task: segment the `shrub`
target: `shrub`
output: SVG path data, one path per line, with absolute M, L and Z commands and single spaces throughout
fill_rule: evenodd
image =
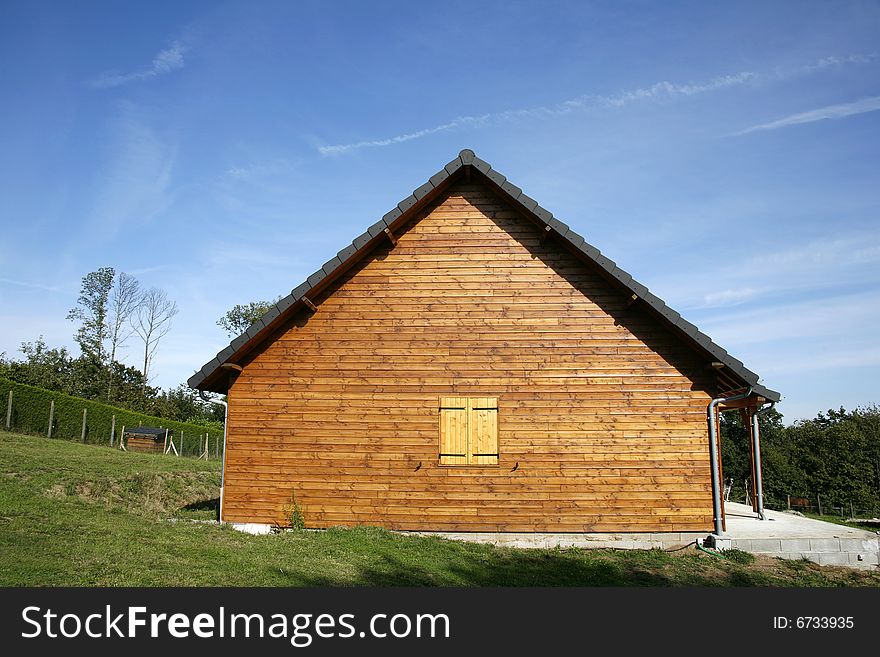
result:
M 81 439 L 83 409 L 87 411 L 85 442 L 95 444 L 109 444 L 113 416 L 116 416 L 116 435 L 118 440 L 123 426 L 130 428 L 140 425 L 167 428 L 174 432 L 175 445 L 180 449 L 180 436 L 184 435 L 184 447 L 187 455 L 199 455 L 204 448 L 204 434 L 209 436 L 208 454 L 213 455 L 218 447 L 222 449 L 223 427 L 211 427 L 169 420 L 140 413 L 0 378 L 0 427 L 5 428 L 8 397 L 10 390 L 13 395 L 13 402 L 10 428 L 27 433 L 47 435 L 48 429 L 50 402 L 55 401 L 52 437 L 75 440 Z
M 305 528 L 305 520 L 302 507 L 296 498 L 295 493 L 291 493 L 291 502 L 285 507 L 288 514 L 289 527 L 294 530 L 300 530 Z
M 722 549 L 720 553 L 726 560 L 743 565 L 748 565 L 754 562 L 756 558 L 754 554 L 736 548 Z

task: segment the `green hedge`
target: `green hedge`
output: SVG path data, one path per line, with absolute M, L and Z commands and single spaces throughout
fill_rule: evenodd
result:
M 116 435 L 118 440 L 123 426 L 130 428 L 140 425 L 173 429 L 175 444 L 180 451 L 180 436 L 184 438 L 184 455 L 197 456 L 204 448 L 204 435 L 208 434 L 208 451 L 211 459 L 222 450 L 222 430 L 155 417 L 116 407 L 0 378 L 0 428 L 6 428 L 7 407 L 10 390 L 13 397 L 10 429 L 30 433 L 47 435 L 51 400 L 55 402 L 52 437 L 80 441 L 82 433 L 83 408 L 87 410 L 86 429 L 86 443 L 109 445 L 113 415 L 116 417 Z

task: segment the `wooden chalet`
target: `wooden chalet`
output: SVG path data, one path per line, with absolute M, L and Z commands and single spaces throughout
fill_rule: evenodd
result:
M 755 413 L 780 398 L 748 369 L 470 150 L 464 151 L 300 285 L 189 380 L 192 388 L 228 394 L 227 440 L 221 503 L 223 522 L 287 525 L 292 495 L 301 506 L 307 527 L 368 524 L 399 530 L 497 532 L 636 532 L 723 531 L 723 507 L 716 410 L 740 409 L 753 431 L 753 465 L 760 483 L 760 452 Z

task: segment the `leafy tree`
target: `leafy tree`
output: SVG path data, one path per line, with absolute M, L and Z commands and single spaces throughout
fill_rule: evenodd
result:
M 74 337 L 80 348 L 83 355 L 92 357 L 102 365 L 106 362 L 106 343 L 109 331 L 107 322 L 108 310 L 108 302 L 116 271 L 111 267 L 105 267 L 89 273 L 82 278 L 81 290 L 76 306 L 68 312 L 67 319 L 82 322 Z
M 133 318 L 132 325 L 135 331 L 142 339 L 144 346 L 142 396 L 146 397 L 146 389 L 149 378 L 149 367 L 158 348 L 159 341 L 167 334 L 171 327 L 171 321 L 178 312 L 177 304 L 169 299 L 163 290 L 153 287 L 145 292 Z
M 761 428 L 765 502 L 772 505 L 785 506 L 787 496 L 808 498 L 814 501 L 819 494 L 824 506 L 875 508 L 880 504 L 880 409 L 873 406 L 849 412 L 841 409 L 820 413 L 812 420 L 801 421 L 787 427 L 783 426 L 781 415 L 774 411 L 761 418 Z M 725 477 L 732 476 L 742 481 L 750 474 L 748 443 L 745 432 L 735 413 L 725 413 L 722 420 L 722 446 Z
M 5 377 L 17 382 L 46 388 L 70 394 L 73 388 L 72 384 L 74 367 L 72 358 L 65 348 L 48 348 L 41 334 L 34 342 L 23 342 L 19 350 L 25 357 L 25 361 L 6 361 L 3 368 Z
M 162 392 L 154 401 L 155 409 L 161 416 L 180 421 L 201 424 L 223 422 L 223 408 L 212 404 L 207 404 L 200 399 L 195 391 L 184 384 L 180 384 L 176 387 Z
M 256 301 L 243 304 L 236 304 L 233 308 L 228 311 L 217 321 L 217 325 L 221 327 L 225 330 L 229 337 L 235 337 L 247 330 L 250 326 L 264 315 L 281 297 L 280 296 L 270 301 Z
M 110 365 L 112 377 L 114 384 L 114 404 L 153 415 L 157 415 L 151 405 L 153 400 L 159 396 L 161 390 L 150 386 L 144 381 L 143 374 L 138 368 L 122 364 L 114 360 Z

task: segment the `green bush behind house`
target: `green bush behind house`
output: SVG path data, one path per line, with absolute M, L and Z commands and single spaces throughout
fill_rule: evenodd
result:
M 121 435 L 122 427 L 131 428 L 139 425 L 167 428 L 173 431 L 175 445 L 180 449 L 180 435 L 184 436 L 184 454 L 191 456 L 198 455 L 204 448 L 204 435 L 208 434 L 208 455 L 213 458 L 218 447 L 222 450 L 223 431 L 213 428 L 156 417 L 32 386 L 13 382 L 0 377 L 0 428 L 5 428 L 9 390 L 13 393 L 11 428 L 23 432 L 47 435 L 51 400 L 55 402 L 52 437 L 79 441 L 81 437 L 83 409 L 87 410 L 86 443 L 109 445 L 113 416 L 116 416 L 116 439 Z

